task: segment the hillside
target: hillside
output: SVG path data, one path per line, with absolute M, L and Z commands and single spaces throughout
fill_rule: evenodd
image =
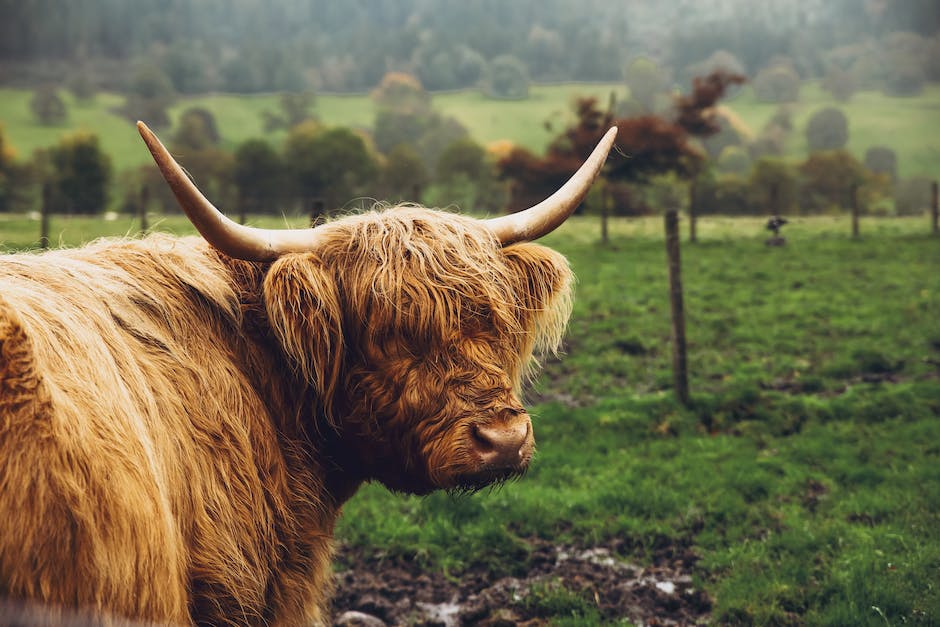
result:
M 860 159 L 870 146 L 886 145 L 899 154 L 899 174 L 903 177 L 918 175 L 936 177 L 940 172 L 940 136 L 926 132 L 936 124 L 940 110 L 940 85 L 932 85 L 917 97 L 897 98 L 870 91 L 858 92 L 848 104 L 839 105 L 813 82 L 802 87 L 800 102 L 792 106 L 795 129 L 787 141 L 787 156 L 798 160 L 806 155 L 806 142 L 802 131 L 811 113 L 825 106 L 840 106 L 849 118 L 850 131 L 849 148 Z M 621 99 L 627 92 L 621 83 L 534 85 L 527 100 L 509 101 L 489 99 L 475 89 L 434 94 L 434 108 L 458 119 L 478 142 L 486 143 L 506 139 L 540 153 L 553 137 L 544 124 L 551 122 L 556 133 L 570 118 L 570 105 L 575 97 L 592 96 L 605 103 L 612 91 Z M 61 135 L 81 128 L 98 134 L 117 171 L 149 162 L 149 155 L 142 147 L 132 124 L 111 112 L 123 102 L 116 94 L 99 94 L 92 104 L 78 104 L 64 93 L 69 109 L 69 121 L 58 127 L 41 127 L 29 111 L 30 91 L 2 87 L 0 91 L 0 122 L 8 139 L 21 158 L 27 158 L 37 148 L 54 144 Z M 262 136 L 279 144 L 285 132 L 264 133 L 262 112 L 277 110 L 277 94 L 244 96 L 216 95 L 180 99 L 169 112 L 174 120 L 188 107 L 203 106 L 215 115 L 224 148 L 231 149 L 244 140 Z M 314 111 L 324 124 L 369 128 L 374 120 L 374 107 L 367 95 L 318 95 Z M 748 88 L 726 103 L 755 133 L 772 117 L 778 105 L 759 103 Z

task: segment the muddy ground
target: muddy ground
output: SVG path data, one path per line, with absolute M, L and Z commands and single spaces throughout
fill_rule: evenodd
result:
M 528 574 L 520 577 L 493 578 L 482 568 L 463 573 L 458 579 L 423 570 L 406 560 L 384 558 L 343 547 L 339 549 L 339 562 L 347 568 L 337 573 L 334 603 L 334 625 L 377 627 L 384 625 L 406 625 L 454 627 L 464 625 L 498 626 L 525 625 L 532 627 L 547 624 L 551 609 L 537 599 L 560 586 L 579 594 L 568 595 L 596 608 L 605 620 L 628 619 L 636 625 L 699 625 L 708 622 L 711 601 L 705 592 L 693 587 L 691 574 L 696 558 L 688 548 L 666 547 L 654 557 L 652 566 L 638 567 L 618 559 L 619 547 L 615 545 L 589 548 L 554 545 L 543 540 L 532 540 Z

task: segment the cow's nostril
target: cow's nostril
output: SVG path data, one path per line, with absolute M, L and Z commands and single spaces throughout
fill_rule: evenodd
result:
M 492 434 L 488 434 L 485 428 L 483 428 L 477 425 L 473 425 L 471 431 L 473 437 L 475 441 L 475 445 L 478 451 L 483 453 L 491 451 L 496 447 L 492 438 Z
M 531 453 L 531 423 L 527 415 L 523 414 L 509 420 L 483 425 L 474 425 L 471 431 L 474 442 L 474 446 L 484 464 L 496 467 L 516 467 L 525 458 L 527 451 Z

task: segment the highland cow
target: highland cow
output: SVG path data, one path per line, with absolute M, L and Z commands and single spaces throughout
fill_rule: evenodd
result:
M 79 249 L 0 256 L 0 595 L 9 607 L 42 607 L 43 623 L 77 614 L 108 623 L 135 621 L 180 624 L 320 624 L 327 618 L 332 532 L 341 507 L 363 482 L 374 480 L 403 493 L 474 489 L 523 474 L 535 450 L 531 422 L 520 400 L 520 387 L 537 354 L 557 347 L 569 313 L 571 273 L 562 255 L 529 242 L 558 226 L 581 201 L 613 143 L 613 128 L 574 177 L 551 198 L 524 212 L 483 221 L 413 206 L 342 218 L 312 229 L 267 232 L 231 223 L 207 201 L 143 123 L 138 126 L 164 176 L 203 238 L 153 235 L 141 240 L 102 240 Z

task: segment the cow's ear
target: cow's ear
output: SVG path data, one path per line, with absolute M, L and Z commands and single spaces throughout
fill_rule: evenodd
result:
M 329 410 L 342 364 L 343 354 L 342 315 L 335 281 L 322 260 L 312 253 L 286 254 L 273 263 L 265 278 L 263 288 L 265 305 L 270 323 L 284 351 L 290 358 L 299 375 L 315 387 L 327 411 Z
M 533 243 L 521 243 L 504 248 L 503 252 L 516 277 L 518 299 L 521 309 L 524 327 L 532 330 L 533 348 L 540 353 L 557 351 L 571 312 L 573 275 L 564 256 L 548 248 Z

